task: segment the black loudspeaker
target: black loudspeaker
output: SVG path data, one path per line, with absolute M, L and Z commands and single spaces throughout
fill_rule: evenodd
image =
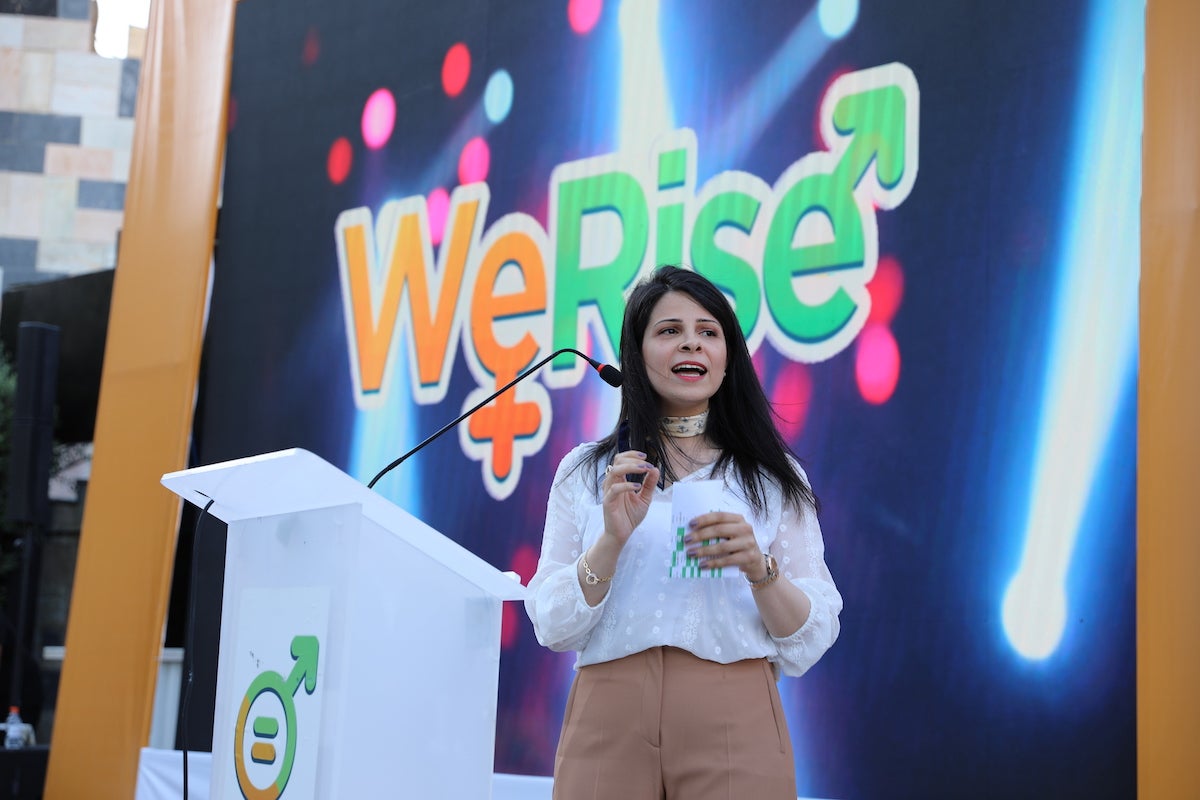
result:
M 11 429 L 7 518 L 11 522 L 46 526 L 49 522 L 49 505 L 48 490 L 59 360 L 60 329 L 56 326 L 33 322 L 24 322 L 19 326 L 16 399 Z

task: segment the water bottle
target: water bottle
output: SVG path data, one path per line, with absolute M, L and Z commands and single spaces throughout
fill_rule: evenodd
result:
M 22 721 L 17 706 L 10 706 L 6 720 L 5 745 L 5 749 L 19 749 L 25 746 L 25 725 Z

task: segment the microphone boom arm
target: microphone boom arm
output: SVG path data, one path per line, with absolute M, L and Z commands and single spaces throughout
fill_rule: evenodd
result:
M 615 368 L 600 363 L 579 351 L 572 348 L 563 348 L 550 354 L 479 403 L 450 422 L 379 471 L 367 485 L 370 490 L 383 476 L 479 410 L 490 403 L 502 394 L 558 356 L 567 353 L 572 353 L 585 359 L 599 372 L 604 380 L 612 385 L 613 380 L 611 373 L 619 374 Z M 621 385 L 618 378 L 616 386 Z

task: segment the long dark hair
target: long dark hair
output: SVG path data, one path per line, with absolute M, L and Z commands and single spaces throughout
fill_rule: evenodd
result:
M 755 372 L 746 341 L 729 301 L 712 282 L 693 271 L 667 265 L 658 268 L 635 287 L 627 302 L 620 340 L 620 366 L 623 374 L 621 410 L 617 428 L 594 446 L 579 466 L 598 476 L 598 463 L 610 460 L 626 442 L 643 451 L 663 472 L 664 478 L 673 482 L 677 479 L 664 456 L 666 447 L 674 446 L 662 427 L 661 401 L 651 384 L 642 356 L 642 341 L 654 307 L 667 292 L 682 292 L 704 308 L 721 326 L 727 345 L 726 375 L 715 395 L 710 400 L 706 436 L 721 451 L 713 469 L 714 476 L 732 467 L 750 496 L 746 498 L 758 514 L 766 507 L 766 480 L 774 480 L 780 487 L 786 501 L 798 508 L 819 506 L 814 493 L 793 467 L 791 451 L 773 423 L 773 412 Z

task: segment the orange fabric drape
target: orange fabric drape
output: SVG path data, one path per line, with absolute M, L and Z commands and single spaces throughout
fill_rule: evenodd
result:
M 215 226 L 232 42 L 234 0 L 154 0 L 140 81 L 130 173 L 96 422 L 94 457 L 77 561 L 45 794 L 47 800 L 128 800 L 134 796 L 139 749 L 148 743 L 156 679 L 172 573 L 181 501 L 159 484 L 162 473 L 184 468 L 193 412 Z
M 1147 4 L 1143 158 L 1138 449 L 1137 641 L 1138 645 L 1138 794 L 1140 798 L 1192 800 L 1200 797 L 1200 773 L 1195 760 L 1200 748 L 1200 624 L 1200 493 L 1197 489 L 1196 459 L 1200 454 L 1200 363 L 1195 351 L 1200 342 L 1200 231 L 1197 226 L 1200 195 L 1200 93 L 1195 77 L 1200 74 L 1200 5 L 1193 0 L 1150 0 Z

